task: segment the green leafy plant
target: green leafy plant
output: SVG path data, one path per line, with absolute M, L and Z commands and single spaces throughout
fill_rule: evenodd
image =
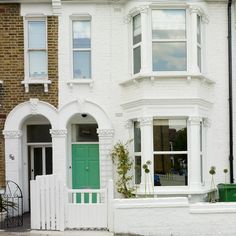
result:
M 115 164 L 117 168 L 117 172 L 119 176 L 118 180 L 116 184 L 117 188 L 117 191 L 122 194 L 125 198 L 130 198 L 134 196 L 133 191 L 135 190 L 134 188 L 130 186 L 130 183 L 133 177 L 134 176 L 129 175 L 129 171 L 131 170 L 133 163 L 131 160 L 129 156 L 129 152 L 127 148 L 128 141 L 125 145 L 121 142 L 118 142 L 113 148 L 111 154 L 113 164 Z
M 8 211 L 9 208 L 16 209 L 17 209 L 17 204 L 15 202 L 7 200 L 2 197 L 2 195 L 0 195 L 0 212 Z

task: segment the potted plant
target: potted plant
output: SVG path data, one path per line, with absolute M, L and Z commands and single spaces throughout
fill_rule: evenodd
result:
M 0 222 L 5 220 L 5 219 L 7 215 L 8 210 L 11 209 L 16 209 L 17 207 L 16 203 L 15 202 L 4 199 L 4 198 L 0 193 Z

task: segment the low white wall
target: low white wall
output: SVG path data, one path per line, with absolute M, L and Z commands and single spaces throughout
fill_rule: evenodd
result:
M 211 235 L 218 235 L 229 236 L 236 235 L 236 203 L 203 203 L 189 204 L 188 199 L 186 198 L 161 198 L 157 199 L 114 199 L 114 233 L 129 233 L 152 236 L 188 236 L 193 235 L 198 236 L 202 235 L 206 236 Z

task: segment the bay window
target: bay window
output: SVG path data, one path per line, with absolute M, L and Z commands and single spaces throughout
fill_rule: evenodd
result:
M 133 37 L 132 41 L 133 59 L 133 74 L 135 75 L 139 73 L 144 75 L 155 75 L 168 72 L 182 74 L 186 73 L 195 75 L 202 72 L 202 54 L 203 49 L 202 30 L 202 15 L 205 15 L 197 8 L 185 7 L 176 9 L 172 8 L 161 8 L 149 7 L 146 12 L 141 11 L 134 14 L 132 19 Z
M 73 58 L 73 78 L 76 79 L 91 79 L 91 21 L 89 20 L 73 20 L 72 23 L 72 28 L 73 40 L 72 44 Z

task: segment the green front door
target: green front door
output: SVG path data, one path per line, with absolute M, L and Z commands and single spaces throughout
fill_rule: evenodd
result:
M 99 145 L 97 144 L 72 144 L 72 185 L 73 189 L 99 189 L 100 187 L 100 183 L 99 162 Z M 85 198 L 85 202 L 88 202 L 88 194 L 86 194 Z M 80 201 L 80 197 L 78 194 L 77 199 L 79 203 Z M 93 193 L 93 199 L 96 199 L 96 195 L 95 197 Z

